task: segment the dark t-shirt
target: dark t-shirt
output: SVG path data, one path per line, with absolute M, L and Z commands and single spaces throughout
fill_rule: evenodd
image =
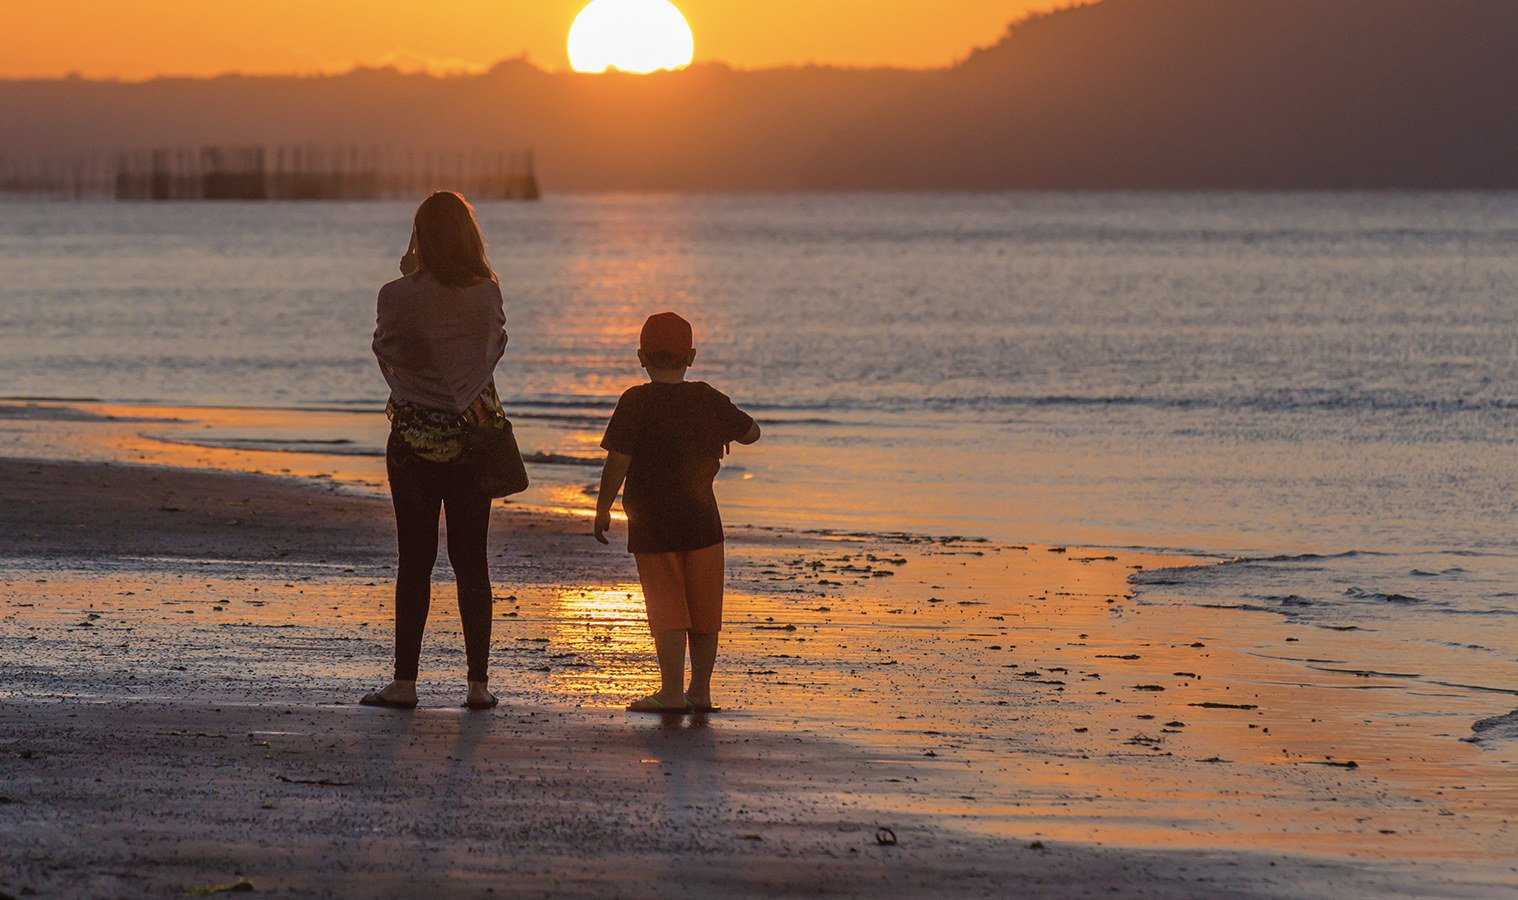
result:
M 724 394 L 704 382 L 650 383 L 629 388 L 620 398 L 601 443 L 602 448 L 631 456 L 622 502 L 629 519 L 629 552 L 658 553 L 698 550 L 724 541 L 719 512 L 712 487 L 726 445 L 748 433 L 755 423 Z

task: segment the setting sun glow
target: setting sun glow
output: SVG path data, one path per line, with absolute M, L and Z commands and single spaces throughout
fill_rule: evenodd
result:
M 568 53 L 573 69 L 584 72 L 601 72 L 611 66 L 623 71 L 644 73 L 662 69 L 676 69 L 689 64 L 693 56 L 694 45 L 692 32 L 682 13 L 668 0 L 593 0 L 580 11 L 568 34 Z

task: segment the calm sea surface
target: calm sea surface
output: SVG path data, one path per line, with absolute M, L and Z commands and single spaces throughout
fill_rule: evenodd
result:
M 728 522 L 868 531 L 976 535 L 1004 541 L 1182 550 L 1243 561 L 1149 576 L 1171 596 L 1239 605 L 1330 627 L 1391 630 L 1467 652 L 1476 681 L 1484 659 L 1509 670 L 1518 657 L 1518 194 L 589 196 L 481 205 L 479 213 L 506 296 L 511 342 L 496 376 L 502 398 L 537 451 L 589 458 L 619 391 L 641 380 L 633 349 L 644 316 L 672 308 L 695 323 L 699 356 L 692 377 L 711 381 L 761 418 L 766 439 L 734 454 L 718 485 Z M 206 442 L 379 454 L 385 388 L 369 353 L 375 290 L 392 276 L 409 232 L 409 204 L 0 204 L 0 395 L 352 411 L 353 426 L 328 433 L 206 434 Z M 592 466 L 543 466 L 575 486 L 596 480 Z

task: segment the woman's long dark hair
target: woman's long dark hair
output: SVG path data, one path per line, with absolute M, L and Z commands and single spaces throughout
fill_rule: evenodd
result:
M 416 212 L 414 222 L 417 238 L 417 251 L 423 269 L 433 275 L 441 284 L 451 287 L 466 286 L 478 278 L 495 278 L 486 256 L 484 242 L 472 207 L 460 194 L 448 191 L 437 191 L 423 201 Z

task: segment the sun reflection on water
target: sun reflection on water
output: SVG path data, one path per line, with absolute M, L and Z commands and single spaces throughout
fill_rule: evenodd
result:
M 555 595 L 551 602 L 555 617 L 559 619 L 602 623 L 619 626 L 636 624 L 645 632 L 644 619 L 645 613 L 641 588 L 637 583 L 628 583 L 606 588 L 584 588 L 566 589 Z
M 600 587 L 589 586 L 561 589 L 550 597 L 548 631 L 552 652 L 548 662 L 558 689 L 583 700 L 594 697 L 603 702 L 608 696 L 621 697 L 634 685 L 650 678 L 650 661 L 654 654 L 652 638 L 648 631 L 641 587 L 636 582 Z

